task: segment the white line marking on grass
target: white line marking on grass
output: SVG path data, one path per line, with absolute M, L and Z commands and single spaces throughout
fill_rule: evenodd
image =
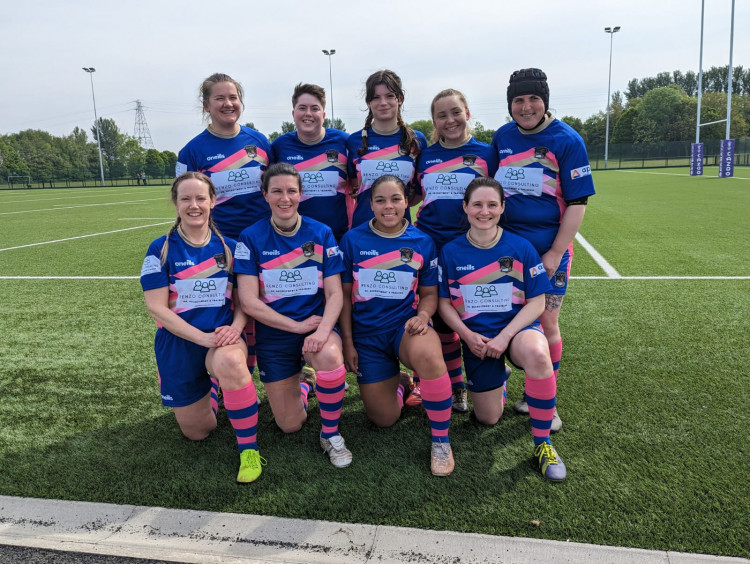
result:
M 110 192 L 102 193 L 93 193 L 78 195 L 69 195 L 58 197 L 17 200 L 2 201 L 3 204 L 16 203 L 24 203 L 57 200 L 68 200 L 80 198 L 102 197 L 121 196 L 135 194 L 143 194 L 139 191 L 135 191 L 131 192 L 120 192 L 114 193 Z
M 61 239 L 57 240 L 47 241 L 29 244 L 0 249 L 0 252 L 37 246 L 74 240 L 98 236 L 111 234 L 133 230 L 152 227 L 172 223 L 172 221 L 158 223 L 121 229 L 105 232 L 84 235 Z
M 575 237 L 575 238 L 584 248 L 602 270 L 606 273 L 608 278 L 621 278 L 621 275 L 616 270 L 597 250 L 578 232 Z
M 10 215 L 28 213 L 32 213 L 50 211 L 58 211 L 68 209 L 73 209 L 87 207 L 107 206 L 128 204 L 146 202 L 151 201 L 162 200 L 162 198 L 154 198 L 150 199 L 134 200 L 95 204 L 88 204 L 65 206 L 56 206 L 52 208 L 16 211 L 12 212 L 2 212 L 0 215 Z
M 617 170 L 614 172 L 641 174 L 661 175 L 678 176 L 688 177 L 691 176 L 689 173 L 677 173 L 657 172 L 649 171 L 627 170 Z M 729 178 L 739 179 L 750 180 L 750 177 L 744 177 L 734 176 Z M 718 178 L 718 176 L 714 177 L 714 176 L 701 175 L 701 177 L 706 178 Z
M 139 280 L 140 276 L 0 276 L 0 279 L 5 280 Z
M 750 276 L 621 276 L 616 278 L 605 276 L 571 276 L 571 280 L 750 280 Z M 0 276 L 0 280 L 139 280 L 140 276 Z
M 602 276 L 571 276 L 570 280 L 611 280 L 615 279 L 622 280 L 750 280 L 750 276 L 620 276 L 616 277 Z
M 122 220 L 131 221 L 154 220 L 160 220 L 167 221 L 171 219 L 172 218 L 156 217 L 131 217 L 127 218 L 118 218 L 119 221 L 124 221 Z

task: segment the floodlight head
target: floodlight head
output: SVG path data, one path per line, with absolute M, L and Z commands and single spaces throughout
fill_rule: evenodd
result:
M 605 27 L 604 30 L 607 34 L 608 33 L 612 34 L 617 32 L 620 30 L 620 26 L 616 26 L 613 28 L 609 27 Z
M 324 49 L 322 51 L 325 55 L 329 55 L 330 54 L 328 50 Z
M 93 67 L 83 67 L 83 70 L 86 72 L 91 73 L 95 72 L 96 69 Z
M 615 33 L 619 31 L 620 30 L 620 26 L 615 26 L 613 30 L 613 33 Z
M 337 52 L 336 51 L 335 49 L 331 49 L 330 52 L 331 55 L 333 55 Z

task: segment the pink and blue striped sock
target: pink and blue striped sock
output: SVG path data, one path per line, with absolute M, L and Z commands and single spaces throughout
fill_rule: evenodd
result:
M 257 395 L 255 387 L 252 380 L 248 385 L 237 390 L 229 390 L 223 389 L 224 405 L 229 419 L 235 431 L 240 452 L 249 449 L 257 450 L 257 428 L 258 418 Z
M 404 384 L 399 384 L 397 390 L 397 399 L 399 407 L 399 408 L 403 408 L 404 404 L 404 397 L 405 389 L 403 385 Z
M 557 377 L 562 354 L 563 345 L 561 340 L 556 343 L 549 345 L 549 349 L 551 360 L 553 365 L 553 369 L 555 377 Z
M 209 375 L 211 383 L 210 402 L 212 411 L 216 416 L 218 412 L 218 400 L 219 386 L 219 382 L 213 375 Z
M 525 391 L 529 412 L 535 446 L 545 442 L 549 443 L 550 429 L 553 417 L 556 401 L 556 379 L 554 373 L 546 378 L 540 379 L 533 379 L 525 376 Z
M 441 343 L 443 358 L 446 364 L 452 388 L 465 388 L 464 378 L 462 372 L 462 362 L 459 337 L 457 333 L 438 333 Z
M 338 428 L 343 402 L 345 390 L 344 386 L 346 371 L 343 364 L 333 370 L 329 371 L 317 371 L 316 392 L 321 415 L 321 425 L 322 423 L 321 437 L 326 439 L 339 434 Z
M 309 384 L 305 382 L 300 382 L 300 395 L 303 405 L 305 411 L 307 412 L 308 408 L 308 398 L 311 388 Z
M 428 380 L 424 378 L 421 382 L 421 389 L 423 404 L 430 423 L 432 438 L 432 442 L 449 442 L 449 428 L 451 415 L 452 401 L 452 393 L 451 382 L 447 371 L 444 375 L 436 379 Z

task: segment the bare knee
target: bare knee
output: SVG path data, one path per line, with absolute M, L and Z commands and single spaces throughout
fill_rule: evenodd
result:
M 501 407 L 498 409 L 477 409 L 477 406 L 475 404 L 474 413 L 475 417 L 479 423 L 489 426 L 493 426 L 497 424 L 501 418 L 503 413 L 503 408 Z
M 216 423 L 214 420 L 213 425 L 181 425 L 180 428 L 183 435 L 191 441 L 201 441 L 207 438 L 216 427 Z
M 367 415 L 371 422 L 380 428 L 385 428 L 390 427 L 396 423 L 399 419 L 400 413 L 395 414 L 379 412 L 375 413 L 365 410 L 367 411 Z

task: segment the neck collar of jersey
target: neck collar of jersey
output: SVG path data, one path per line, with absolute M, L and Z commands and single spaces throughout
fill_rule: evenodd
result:
M 176 230 L 178 234 L 183 240 L 187 244 L 192 247 L 197 248 L 205 247 L 209 242 L 211 238 L 212 233 L 210 229 L 208 230 L 208 234 L 202 242 L 197 244 L 190 240 L 183 230 L 181 225 L 178 225 Z
M 470 244 L 480 249 L 489 249 L 494 247 L 498 242 L 503 233 L 503 229 L 498 225 L 497 227 L 498 229 L 497 234 L 494 239 L 490 242 L 486 244 L 482 244 L 475 241 L 471 236 L 471 231 L 467 231 L 466 237 Z
M 230 139 L 235 137 L 239 134 L 241 130 L 241 126 L 239 124 L 235 124 L 235 131 L 230 134 L 226 134 L 218 132 L 212 127 L 212 124 L 208 124 L 207 129 L 211 134 L 217 137 L 225 139 Z
M 369 225 L 370 229 L 377 235 L 386 238 L 396 238 L 402 235 L 406 230 L 408 226 L 408 222 L 402 218 L 402 226 L 400 230 L 396 232 L 392 233 L 383 232 L 376 227 L 376 219 L 374 218 L 370 220 Z
M 518 130 L 523 134 L 528 135 L 535 134 L 540 132 L 544 130 L 555 118 L 551 112 L 547 111 L 544 117 L 534 128 L 530 129 L 524 129 L 517 125 Z
M 272 217 L 270 220 L 272 226 L 276 233 L 283 236 L 288 237 L 294 236 L 298 231 L 301 225 L 302 221 L 301 215 L 297 214 L 297 219 L 294 227 L 290 228 L 281 227 L 276 224 Z

